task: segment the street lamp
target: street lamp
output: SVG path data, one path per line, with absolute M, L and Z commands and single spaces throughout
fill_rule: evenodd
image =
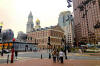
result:
M 66 48 L 66 42 L 65 38 L 63 39 L 62 37 L 62 43 L 64 43 L 64 47 L 65 59 L 67 59 Z
M 68 6 L 67 5 L 68 8 L 72 7 L 71 2 L 73 1 L 71 0 L 67 0 Z
M 35 46 L 36 44 L 36 38 L 35 40 Z
M 48 40 L 49 52 L 49 59 L 51 59 L 50 48 L 51 44 L 50 43 L 50 36 L 49 35 Z
M 66 39 L 65 42 L 65 59 L 67 59 L 66 47 Z
M 0 36 L 1 34 L 0 38 L 1 42 L 2 42 L 3 42 L 2 37 L 1 31 L 2 31 L 3 22 L 1 22 L 0 25 Z M 3 43 L 1 44 L 3 45 L 2 48 L 1 56 L 3 56 L 3 50 L 4 46 Z

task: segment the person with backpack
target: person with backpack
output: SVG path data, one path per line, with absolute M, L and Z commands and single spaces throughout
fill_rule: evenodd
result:
M 56 51 L 55 49 L 52 53 L 53 58 L 53 62 L 56 63 Z
M 63 61 L 64 53 L 62 49 L 61 50 L 59 53 L 59 55 L 61 63 L 63 63 Z
M 58 48 L 56 52 L 57 60 L 59 63 L 59 52 Z

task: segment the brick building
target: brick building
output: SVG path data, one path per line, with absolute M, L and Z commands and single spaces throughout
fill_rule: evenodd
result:
M 38 47 L 41 48 L 47 48 L 48 46 L 48 37 L 50 37 L 50 41 L 51 47 L 60 47 L 62 45 L 61 41 L 64 36 L 64 31 L 58 26 L 52 26 L 50 27 L 42 28 L 38 30 L 28 33 L 27 34 L 27 42 L 36 43 L 38 43 Z
M 97 23 L 94 28 L 95 28 L 96 42 L 98 42 L 96 43 L 100 42 L 100 23 Z
M 95 32 L 94 26 L 98 23 L 96 22 L 100 22 L 100 0 L 73 0 L 73 4 L 74 10 L 73 8 L 74 12 L 74 16 L 75 30 L 75 34 L 77 45 L 78 43 L 78 42 L 82 41 L 87 43 L 91 43 L 94 44 L 96 40 L 95 37 L 96 37 Z

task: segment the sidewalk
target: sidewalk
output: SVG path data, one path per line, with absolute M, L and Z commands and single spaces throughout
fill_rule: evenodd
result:
M 68 56 L 93 56 L 91 57 L 96 56 L 100 57 L 100 53 L 68 53 Z
M 93 56 L 99 56 L 100 58 L 100 53 L 88 53 L 88 55 Z
M 53 64 L 52 59 L 32 59 L 30 60 L 26 60 L 16 61 L 15 63 L 9 64 L 0 64 L 0 66 L 100 66 L 100 60 L 96 61 L 98 60 L 64 60 L 64 63 L 63 64 L 56 62 L 58 63 L 54 63 Z
M 4 54 L 2 57 L 0 54 L 0 59 L 7 59 L 7 54 Z

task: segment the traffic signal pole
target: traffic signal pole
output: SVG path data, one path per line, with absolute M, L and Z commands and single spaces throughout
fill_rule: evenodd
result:
M 13 45 L 11 51 L 12 52 L 11 55 L 11 63 L 13 63 L 14 59 L 14 46 L 15 38 L 13 38 L 12 42 L 13 40 Z
M 49 51 L 49 59 L 51 59 L 50 48 L 50 44 L 51 46 L 50 41 L 50 37 L 48 37 L 48 41 Z

